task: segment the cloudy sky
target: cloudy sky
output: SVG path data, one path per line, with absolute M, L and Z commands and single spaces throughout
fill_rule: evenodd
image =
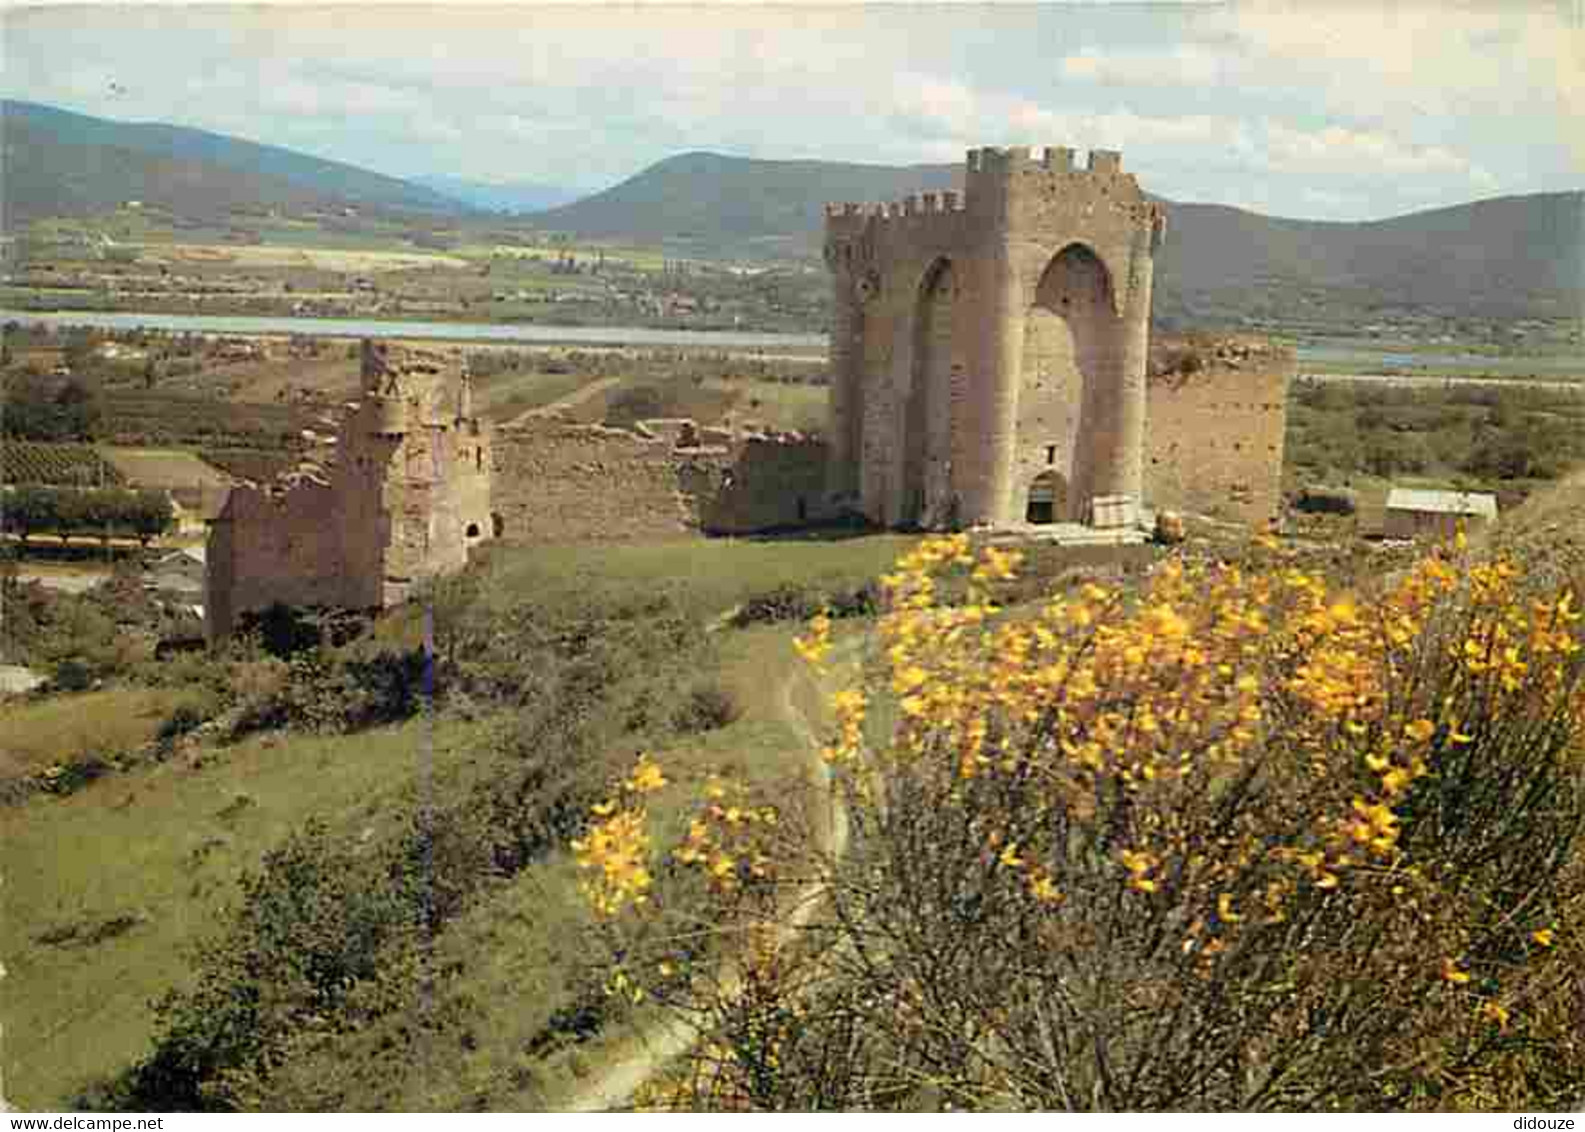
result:
M 1474 5 L 1313 0 L 1301 3 L 1090 3 L 1054 5 L 601 5 L 597 4 L 180 6 L 165 4 L 11 8 L 0 14 L 0 92 L 97 115 L 191 125 L 277 144 L 399 175 L 441 174 L 600 189 L 678 151 L 709 150 L 746 156 L 900 163 L 956 160 L 978 143 L 1118 148 L 1146 188 L 1174 199 L 1215 201 L 1298 218 L 1371 219 L 1488 196 L 1585 187 L 1585 0 Z

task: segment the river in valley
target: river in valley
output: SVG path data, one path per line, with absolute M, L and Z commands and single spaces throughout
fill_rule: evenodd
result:
M 0 310 L 0 320 L 56 326 L 76 325 L 119 330 L 146 328 L 168 332 L 237 335 L 300 335 L 347 338 L 396 338 L 498 343 L 657 347 L 822 354 L 826 349 L 827 335 L 686 330 L 612 326 L 592 327 L 266 316 L 191 315 L 124 312 L 24 312 Z M 1585 356 L 1493 356 L 1464 352 L 1424 353 L 1391 351 L 1367 340 L 1329 339 L 1297 347 L 1301 373 L 1306 363 L 1348 367 L 1363 375 L 1397 372 L 1433 372 L 1443 368 L 1463 374 L 1585 380 Z

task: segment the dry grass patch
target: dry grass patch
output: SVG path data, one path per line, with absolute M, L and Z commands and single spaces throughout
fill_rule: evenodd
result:
M 192 452 L 174 448 L 140 447 L 105 447 L 100 450 L 108 462 L 119 470 L 132 486 L 167 489 L 195 487 L 217 489 L 229 483 L 225 476 Z
M 180 705 L 202 710 L 203 693 L 173 689 L 121 688 L 52 697 L 0 708 L 0 782 L 25 778 L 55 765 L 65 766 L 94 756 L 107 757 L 136 748 L 155 739 L 161 725 Z

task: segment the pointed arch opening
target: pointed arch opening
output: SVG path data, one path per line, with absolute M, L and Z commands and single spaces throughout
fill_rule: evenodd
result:
M 1052 502 L 1053 520 L 1078 519 L 1093 482 L 1093 464 L 1098 450 L 1096 432 L 1106 429 L 1108 376 L 1120 339 L 1120 320 L 1115 312 L 1113 279 L 1104 261 L 1086 244 L 1072 241 L 1051 257 L 1042 271 L 1025 315 L 1024 353 L 1019 401 L 1018 474 L 1025 483 L 1051 470 L 1064 488 Z
M 950 472 L 947 466 L 950 439 L 947 426 L 953 358 L 953 309 L 957 287 L 952 261 L 941 257 L 926 270 L 919 289 L 913 323 L 912 361 L 904 413 L 904 435 L 900 521 L 906 525 L 928 525 L 940 519 L 937 513 L 949 489 Z

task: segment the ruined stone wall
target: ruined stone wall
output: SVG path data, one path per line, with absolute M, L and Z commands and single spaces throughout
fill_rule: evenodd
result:
M 347 536 L 352 571 L 364 579 L 379 578 L 377 604 L 390 605 L 405 599 L 413 586 L 424 578 L 463 569 L 471 547 L 491 537 L 492 429 L 472 414 L 470 382 L 458 352 L 394 347 L 386 343 L 365 342 L 363 360 L 363 402 L 343 430 L 338 466 L 346 510 L 355 517 Z
M 1279 516 L 1287 392 L 1295 371 L 1295 352 L 1262 339 L 1242 338 L 1218 340 L 1163 340 L 1154 344 L 1146 424 L 1146 499 L 1156 507 L 1210 514 L 1262 525 Z M 1184 373 L 1184 358 L 1195 359 Z
M 683 470 L 682 484 L 692 499 L 701 529 L 708 534 L 744 534 L 771 529 L 796 527 L 824 517 L 824 488 L 829 449 L 823 441 L 810 438 L 772 438 L 747 440 L 725 450 L 717 449 L 703 461 L 680 449 L 675 455 Z M 699 472 L 709 472 L 706 478 L 695 478 Z
M 495 446 L 495 510 L 502 516 L 502 540 L 514 543 L 634 542 L 677 537 L 695 529 L 678 483 L 677 471 L 669 457 L 671 446 L 663 440 L 644 438 L 630 431 L 544 419 L 498 431 Z
M 325 481 L 303 478 L 280 492 L 242 485 L 233 489 L 221 517 L 212 523 L 206 551 L 206 619 L 211 637 L 222 637 L 232 632 L 243 613 L 265 609 L 276 602 L 303 607 L 366 607 L 357 592 L 356 578 L 344 568 L 342 536 L 345 524 L 338 493 Z
M 748 533 L 820 519 L 828 456 L 823 442 L 797 437 L 730 436 L 728 443 L 678 448 L 673 439 L 630 430 L 544 419 L 499 431 L 495 446 L 494 506 L 502 518 L 502 540 L 513 543 L 639 542 L 701 534 Z M 721 440 L 719 429 L 678 429 L 679 435 Z
M 471 414 L 469 383 L 458 352 L 407 348 L 364 342 L 361 399 L 345 414 L 332 467 L 262 488 L 236 488 L 209 531 L 206 614 L 212 638 L 230 634 L 242 614 L 278 603 L 299 607 L 380 608 L 405 600 L 420 579 L 462 569 L 472 546 L 493 537 L 491 429 Z

